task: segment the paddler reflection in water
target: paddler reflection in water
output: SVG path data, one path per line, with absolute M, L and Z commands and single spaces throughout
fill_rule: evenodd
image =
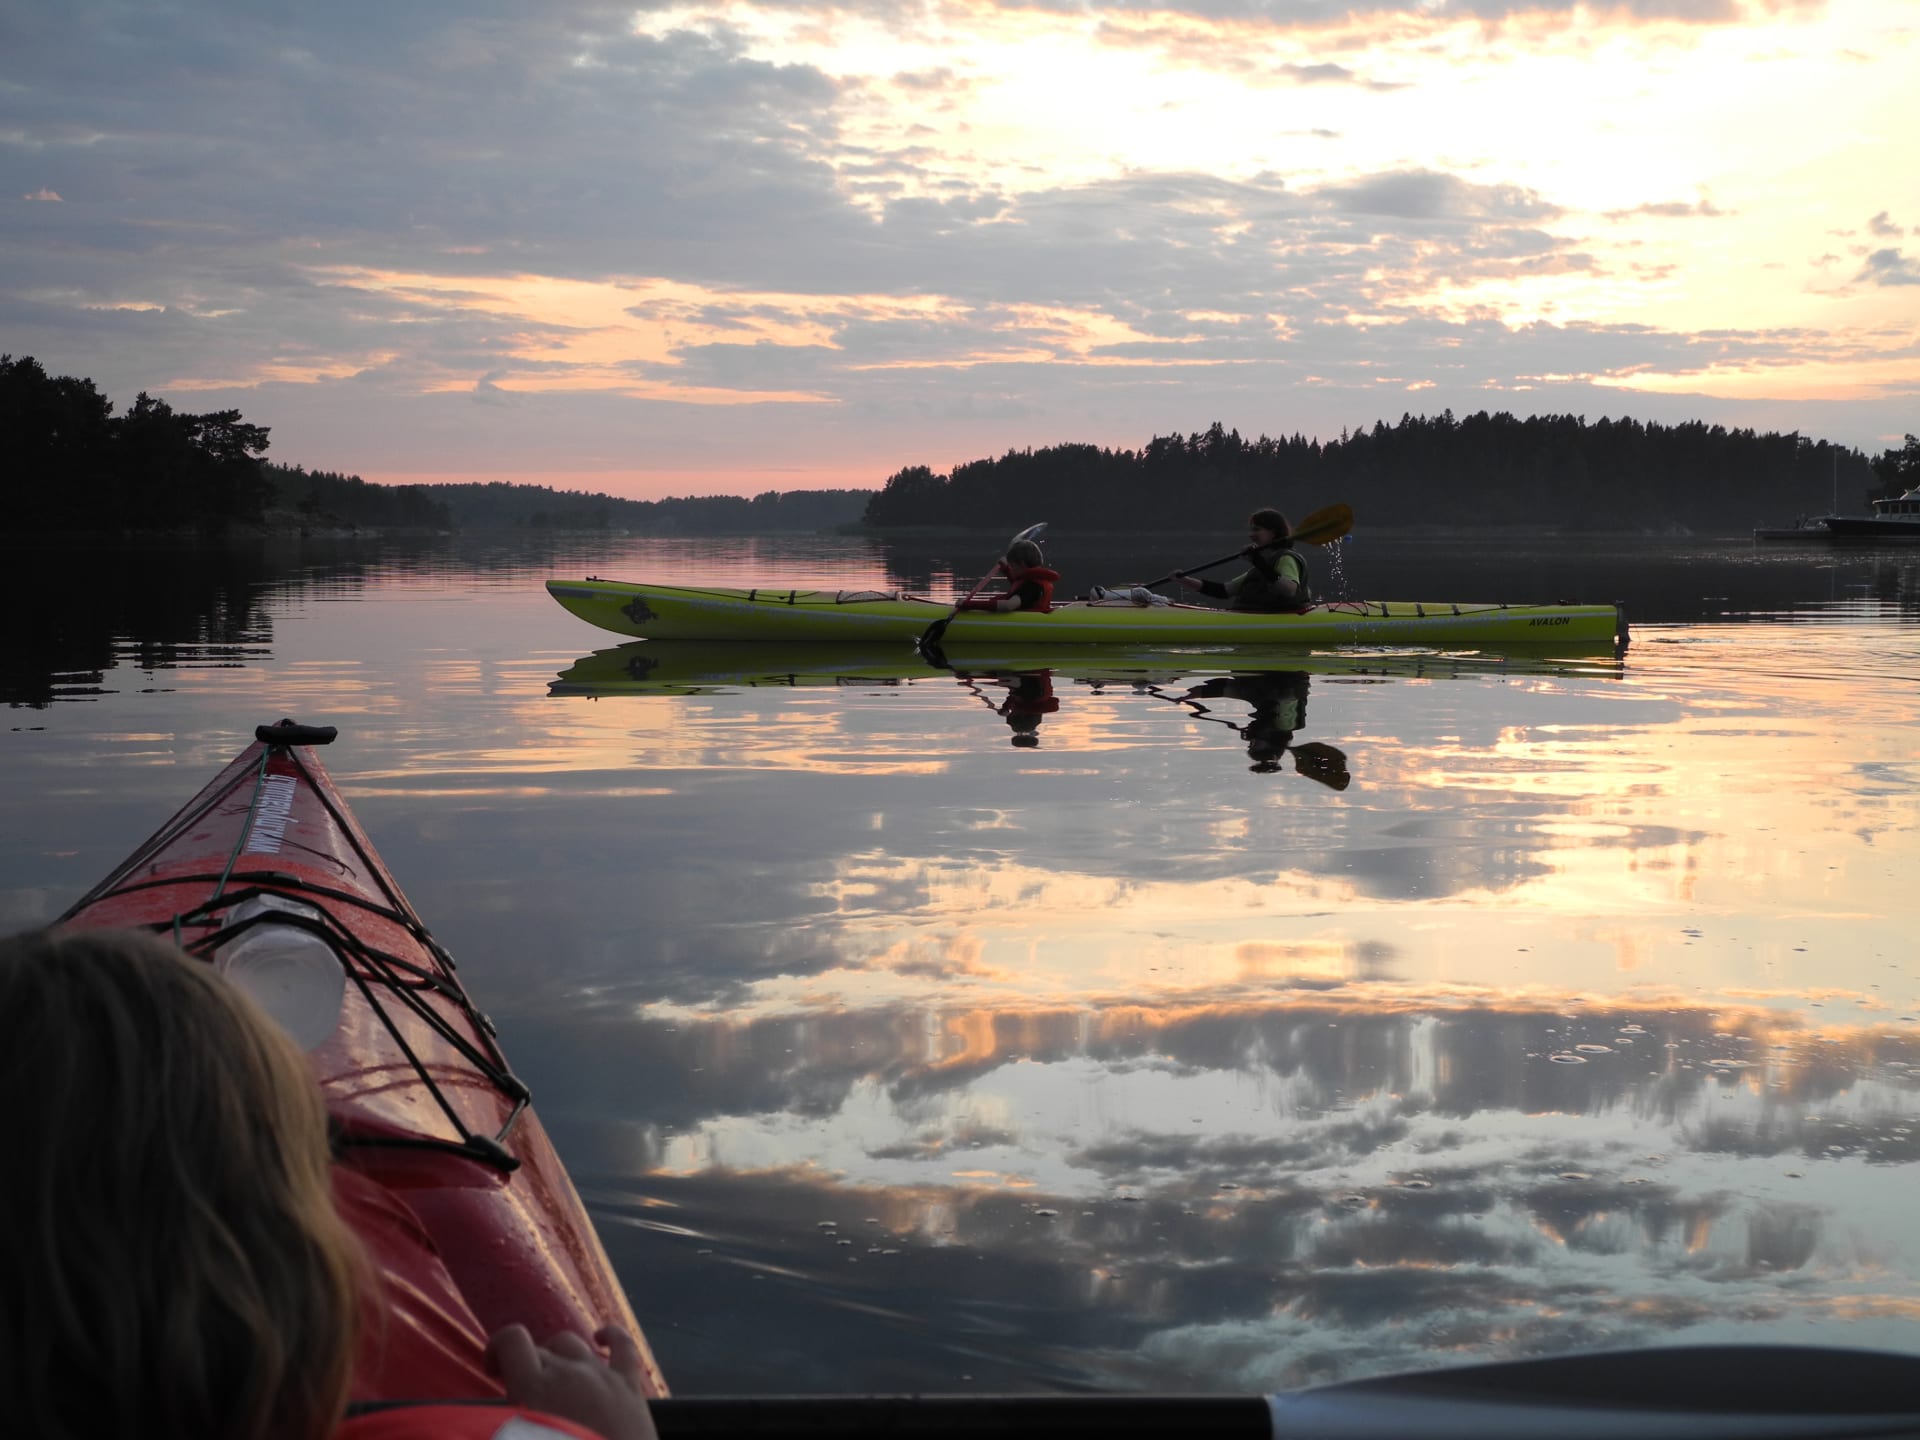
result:
M 1007 687 L 1008 695 L 997 709 L 1012 731 L 1011 744 L 1023 748 L 1037 748 L 1040 743 L 1038 729 L 1044 716 L 1058 711 L 1060 704 L 1054 692 L 1050 670 L 1030 673 L 1021 673 L 995 678 Z
M 1283 757 L 1291 750 L 1297 773 L 1341 791 L 1352 782 L 1343 751 L 1317 741 L 1294 745 L 1294 734 L 1304 726 L 1310 679 L 1305 671 L 1273 672 L 1240 672 L 1206 679 L 1175 698 L 1190 707 L 1197 716 L 1228 725 L 1244 738 L 1253 773 L 1273 773 L 1280 770 Z M 1230 699 L 1248 703 L 1252 712 L 1243 724 L 1212 714 L 1203 701 L 1211 699 Z
M 633 1338 L 611 1328 L 594 1337 L 608 1357 L 577 1335 L 537 1345 L 520 1325 L 486 1339 L 411 1208 L 376 1181 L 331 1163 L 326 1112 L 304 1054 L 250 998 L 204 963 L 142 931 L 35 932 L 0 940 L 0 1091 L 11 1104 L 7 1162 L 0 1184 L 0 1232 L 10 1237 L 0 1281 L 0 1382 L 8 1412 L 6 1433 L 55 1440 L 102 1436 L 194 1437 L 198 1440 L 447 1440 L 498 1435 L 648 1440 L 655 1435 Z
M 1041 743 L 1038 731 L 1042 718 L 1059 710 L 1059 701 L 1055 694 L 1051 671 L 988 673 L 978 674 L 954 670 L 955 679 L 965 688 L 1004 719 L 1013 733 L 1010 743 L 1018 748 L 1036 748 Z M 998 703 L 982 689 L 982 683 L 1004 687 L 1006 697 Z

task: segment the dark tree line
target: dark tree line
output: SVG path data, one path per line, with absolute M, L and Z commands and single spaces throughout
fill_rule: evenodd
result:
M 441 531 L 455 527 L 451 508 L 419 485 L 385 486 L 370 483 L 358 476 L 268 463 L 263 468 L 274 489 L 276 506 L 293 511 L 302 521 L 319 525 Z
M 245 423 L 236 409 L 192 415 L 142 392 L 128 410 L 119 416 L 90 380 L 51 376 L 31 357 L 0 356 L 0 442 L 8 459 L 0 480 L 0 507 L 22 531 L 220 529 L 234 521 L 258 520 L 273 495 L 258 459 L 268 447 L 268 428 Z
M 1632 420 L 1478 413 L 1459 420 L 1450 412 L 1349 433 L 1324 443 L 1299 436 L 1248 440 L 1216 423 L 1208 431 L 1155 437 L 1140 451 L 1069 443 L 963 463 L 944 476 L 923 465 L 901 469 L 868 502 L 863 521 L 872 527 L 949 526 L 1016 529 L 1040 517 L 1071 521 L 1080 530 L 1216 529 L 1263 505 L 1277 505 L 1294 516 L 1343 500 L 1375 526 L 1566 526 L 1623 530 L 1671 528 L 1729 532 L 1797 513 L 1825 513 L 1837 494 L 1842 510 L 1864 510 L 1867 494 L 1892 485 L 1891 452 L 1872 464 L 1859 452 L 1792 434 L 1760 433 L 1693 422 L 1669 426 Z
M 1872 469 L 1880 484 L 1880 494 L 1891 497 L 1900 495 L 1911 489 L 1920 487 L 1920 438 L 1910 433 L 1904 436 L 1904 444 L 1900 450 L 1888 450 L 1872 462 Z
M 190 529 L 216 534 L 232 526 L 271 523 L 388 530 L 511 529 L 623 530 L 647 534 L 737 534 L 829 529 L 857 522 L 871 492 L 860 490 L 769 492 L 754 497 L 716 496 L 637 501 L 599 494 L 506 483 L 421 486 L 376 486 L 358 476 L 264 462 L 270 429 L 244 422 L 237 410 L 190 415 L 142 392 L 123 416 L 89 379 L 50 376 L 33 357 L 0 356 L 0 511 L 18 532 L 148 532 Z
M 751 498 L 736 496 L 671 497 L 656 501 L 633 500 L 592 492 L 558 490 L 542 486 L 495 482 L 482 484 L 440 484 L 422 487 L 429 496 L 446 504 L 462 530 L 618 530 L 650 535 L 725 535 L 830 529 L 858 521 L 872 492 L 864 490 L 805 490 L 764 493 Z
M 182 565 L 177 545 L 119 546 L 111 563 L 89 567 L 83 583 L 75 583 L 71 548 L 42 545 L 14 547 L 0 566 L 0 609 L 7 617 L 7 643 L 0 646 L 0 698 L 9 707 L 45 708 L 52 703 L 170 683 L 152 676 L 185 664 L 244 664 L 267 653 L 274 632 L 265 597 L 307 584 L 312 571 L 277 568 L 262 546 L 207 546 Z

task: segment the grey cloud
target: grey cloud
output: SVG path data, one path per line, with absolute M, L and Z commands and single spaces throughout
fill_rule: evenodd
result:
M 1405 14 L 1405 6 L 1392 0 L 1363 0 L 1356 4 L 1335 4 L 1328 0 L 1186 0 L 1171 8 L 1160 0 L 1025 0 L 1018 8 L 1076 17 L 1087 15 L 1159 17 L 1171 14 L 1204 22 L 1229 22 L 1281 32 L 1301 28 L 1318 28 L 1348 17 L 1378 13 Z M 1640 21 L 1675 21 L 1703 25 L 1738 21 L 1744 12 L 1731 0 L 1624 0 L 1615 8 L 1620 15 Z M 780 12 L 864 15 L 879 22 L 903 27 L 912 25 L 916 7 L 895 5 L 888 0 L 767 0 L 763 8 Z M 1516 15 L 1574 10 L 1579 0 L 1450 0 L 1431 12 L 1442 21 L 1461 14 L 1491 21 Z M 648 0 L 640 9 L 668 9 L 673 0 Z
M 1335 63 L 1328 62 L 1314 65 L 1292 64 L 1282 67 L 1283 72 L 1305 84 L 1324 83 L 1350 83 L 1356 78 L 1353 72 L 1346 67 Z
M 1920 259 L 1908 258 L 1901 249 L 1885 248 L 1871 253 L 1856 278 L 1856 282 L 1865 282 L 1884 287 L 1920 285 Z
M 1901 226 L 1891 221 L 1890 212 L 1883 210 L 1875 215 L 1867 222 L 1868 228 L 1874 235 L 1890 238 L 1898 238 L 1905 233 Z
M 822 346 L 758 344 L 713 344 L 683 347 L 676 351 L 678 365 L 645 364 L 628 367 L 636 372 L 658 378 L 670 378 L 677 383 L 747 390 L 778 388 L 824 389 L 834 378 L 837 356 Z
M 451 21 L 419 34 L 432 10 L 420 6 L 410 20 L 376 25 L 345 53 L 325 45 L 296 60 L 278 29 L 237 17 L 207 46 L 204 11 L 149 21 L 138 45 L 92 10 L 75 12 L 71 48 L 106 55 L 107 64 L 62 64 L 28 77 L 17 110 L 39 168 L 75 178 L 42 180 L 93 206 L 136 253 L 154 248 L 156 223 L 203 224 L 207 214 L 225 217 L 212 242 L 266 244 L 290 235 L 322 247 L 348 241 L 383 264 L 457 266 L 448 246 L 486 249 L 473 268 L 498 270 L 501 247 L 552 266 L 562 253 L 594 248 L 583 236 L 673 234 L 675 225 L 728 214 L 730 192 L 748 191 L 763 212 L 808 171 L 807 152 L 830 134 L 835 87 L 815 71 L 746 61 L 726 35 L 677 34 L 659 42 L 622 36 L 613 24 L 587 52 L 565 16 L 545 11 L 518 21 Z M 165 59 L 176 77 L 165 88 L 146 82 L 147 72 Z M 831 173 L 813 161 L 815 195 L 830 193 Z M 601 269 L 629 268 L 605 253 Z M 10 149 L 7 174 L 21 163 Z
M 1281 66 L 1277 73 L 1302 85 L 1320 85 L 1324 84 L 1353 85 L 1372 91 L 1385 92 L 1408 88 L 1404 83 L 1380 81 L 1363 78 L 1347 67 L 1335 63 L 1328 62 L 1310 65 L 1290 64 Z
M 1687 24 L 1704 25 L 1737 23 L 1744 18 L 1744 10 L 1733 0 L 1626 0 L 1616 8 L 1618 14 L 1635 21 L 1676 21 Z M 1453 0 L 1442 5 L 1437 13 L 1441 15 L 1464 13 L 1484 19 L 1493 19 L 1528 13 L 1567 11 L 1577 8 L 1577 0 L 1549 0 L 1546 4 L 1531 5 L 1522 0 Z
M 1314 194 L 1329 199 L 1344 213 L 1425 221 L 1499 220 L 1535 221 L 1557 217 L 1561 209 L 1542 200 L 1535 192 L 1511 185 L 1479 185 L 1448 174 L 1424 170 L 1411 170 L 1362 178 L 1357 181 L 1320 187 Z
M 1281 31 L 1325 26 L 1349 16 L 1382 13 L 1404 14 L 1405 6 L 1392 0 L 1363 0 L 1359 4 L 1334 3 L 1330 0 L 1183 0 L 1171 13 L 1201 21 L 1233 22 Z M 1638 20 L 1675 20 L 1696 25 L 1737 21 L 1742 12 L 1731 0 L 1622 0 L 1617 13 Z M 912 23 L 918 7 L 897 5 L 888 0 L 766 0 L 764 8 L 781 12 L 849 13 L 904 27 Z M 1163 0 L 1024 0 L 1019 8 L 1075 17 L 1093 15 L 1159 17 L 1170 12 Z M 1520 14 L 1566 11 L 1576 8 L 1576 0 L 1454 0 L 1440 5 L 1434 13 L 1443 19 L 1457 14 L 1492 20 Z M 669 9 L 674 0 L 648 0 L 637 9 Z
M 1410 87 L 1402 83 L 1369 79 L 1336 62 L 1274 62 L 1244 35 L 1179 24 L 1167 10 L 1155 10 L 1153 22 L 1117 24 L 1103 19 L 1093 31 L 1098 43 L 1106 46 L 1154 54 L 1165 65 L 1201 69 L 1234 76 L 1252 87 L 1346 85 L 1381 93 Z M 1275 38 L 1284 33 L 1284 25 L 1271 26 Z
M 1603 212 L 1607 219 L 1618 220 L 1636 216 L 1648 216 L 1658 218 L 1682 218 L 1693 217 L 1720 218 L 1730 213 L 1719 208 L 1706 198 L 1693 202 L 1648 202 L 1634 207 Z
M 516 402 L 516 397 L 508 391 L 502 390 L 496 382 L 501 378 L 504 372 L 494 371 L 480 377 L 476 382 L 471 393 L 473 399 L 476 403 L 488 405 L 510 405 Z
M 920 92 L 942 92 L 959 91 L 974 88 L 974 82 L 959 75 L 949 67 L 938 67 L 919 71 L 899 71 L 891 77 L 891 83 L 899 88 Z

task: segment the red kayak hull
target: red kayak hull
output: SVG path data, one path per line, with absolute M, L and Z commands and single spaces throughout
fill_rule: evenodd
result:
M 309 746 L 257 742 L 239 756 L 61 920 L 65 926 L 157 928 L 191 951 L 206 951 L 243 900 L 266 892 L 320 909 L 348 978 L 336 1028 L 308 1052 L 341 1145 L 339 1161 L 393 1191 L 418 1215 L 465 1300 L 487 1332 L 517 1321 L 542 1340 L 566 1330 L 589 1337 L 604 1325 L 623 1328 L 640 1342 L 652 1395 L 667 1389 L 575 1188 L 494 1040 L 491 1026 L 465 996 L 450 957 L 421 923 Z

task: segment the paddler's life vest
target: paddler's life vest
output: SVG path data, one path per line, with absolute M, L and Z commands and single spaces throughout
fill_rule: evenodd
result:
M 1287 547 L 1265 547 L 1267 563 L 1276 573 L 1276 578 L 1294 578 L 1298 588 L 1292 596 L 1282 595 L 1257 561 L 1247 571 L 1228 582 L 1206 581 L 1201 584 L 1201 592 L 1213 598 L 1229 599 L 1231 610 L 1264 613 L 1283 613 L 1303 611 L 1313 603 L 1310 581 L 1304 559 L 1295 549 Z
M 333 1434 L 333 1440 L 602 1440 L 600 1433 L 548 1414 L 501 1402 L 446 1402 L 394 1403 L 353 1409 Z
M 1010 593 L 1019 594 L 1022 598 L 1022 610 L 1044 613 L 1051 611 L 1051 598 L 1054 587 L 1061 578 L 1058 572 L 1044 566 L 1034 566 L 1021 569 L 1006 571 Z

